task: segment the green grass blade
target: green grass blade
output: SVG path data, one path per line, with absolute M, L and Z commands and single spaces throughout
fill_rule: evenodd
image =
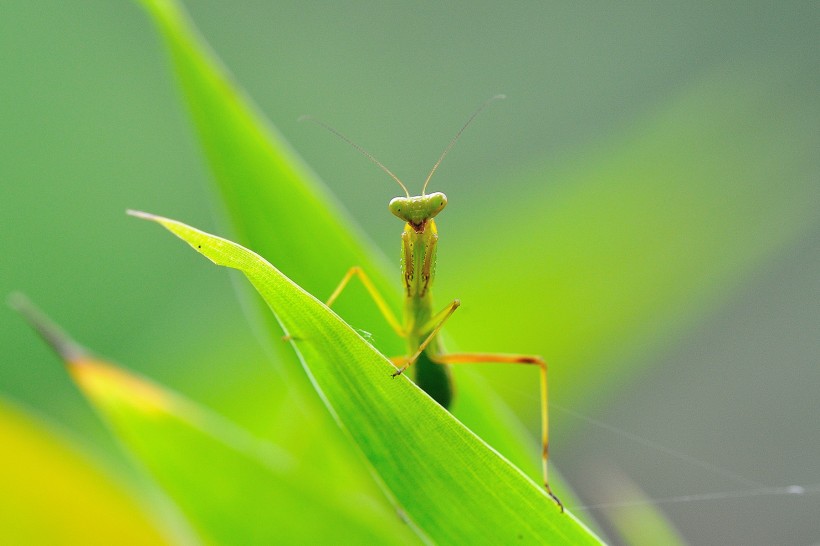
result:
M 569 513 L 562 514 L 539 487 L 462 425 L 405 377 L 390 378 L 394 366 L 323 304 L 291 281 L 258 255 L 232 242 L 203 232 L 176 221 L 143 213 L 132 213 L 137 216 L 158 222 L 215 263 L 242 271 L 270 306 L 286 332 L 293 336 L 292 344 L 329 409 L 354 439 L 405 513 L 433 542 L 453 544 L 500 544 L 520 541 L 556 544 L 591 544 L 599 541 Z
M 271 443 L 260 441 L 226 420 L 176 393 L 89 354 L 31 306 L 26 304 L 20 308 L 29 321 L 64 360 L 73 379 L 131 454 L 144 466 L 187 518 L 193 528 L 206 543 L 227 544 L 314 544 L 346 542 L 352 544 L 387 543 L 403 544 L 416 543 L 417 539 L 395 515 L 364 499 L 356 491 L 326 480 L 321 466 L 309 466 Z M 132 527 L 141 522 L 135 517 Z M 74 515 L 75 508 L 66 512 Z
M 348 268 L 355 265 L 362 266 L 397 312 L 400 308 L 399 273 L 394 265 L 392 280 L 385 262 L 353 222 L 349 221 L 329 193 L 270 124 L 265 122 L 252 103 L 231 80 L 226 70 L 200 38 L 175 1 L 142 0 L 164 38 L 170 52 L 174 68 L 214 175 L 217 188 L 238 241 L 267 258 L 312 294 L 329 296 Z M 500 407 L 491 389 L 485 383 L 470 381 L 472 370 L 458 370 L 458 374 L 466 379 L 459 384 L 455 412 L 468 397 L 473 407 L 485 403 L 483 409 L 471 416 L 471 425 L 492 441 L 492 445 L 534 477 L 540 476 L 537 442 L 524 434 L 514 415 Z M 372 332 L 374 342 L 384 354 L 397 355 L 407 350 L 365 295 L 354 285 L 334 307 L 353 326 Z M 277 341 L 278 329 L 272 331 L 273 345 L 286 365 L 290 363 Z M 559 482 L 556 491 L 567 497 L 565 489 Z M 396 224 L 397 251 L 401 226 Z M 537 376 L 533 376 L 532 385 L 537 395 Z M 318 419 L 306 426 L 323 427 Z M 288 376 L 298 380 L 299 373 Z
M 69 544 L 102 545 L 118 544 L 139 545 L 154 545 L 166 543 L 167 539 L 148 518 L 141 507 L 125 491 L 62 440 L 35 421 L 0 399 L 0 437 L 2 441 L 0 457 L 0 544 Z

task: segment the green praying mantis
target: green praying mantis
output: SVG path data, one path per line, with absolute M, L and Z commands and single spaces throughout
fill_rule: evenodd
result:
M 464 131 L 478 114 L 492 102 L 506 97 L 498 95 L 487 100 L 470 117 L 449 143 L 432 168 L 423 184 L 421 195 L 411 196 L 405 184 L 371 154 L 333 128 L 314 118 L 307 116 L 299 119 L 315 122 L 342 139 L 363 154 L 400 185 L 406 196 L 393 198 L 388 205 L 390 212 L 405 222 L 401 245 L 401 270 L 404 293 L 404 318 L 400 322 L 366 273 L 358 265 L 349 269 L 325 304 L 331 307 L 354 276 L 359 279 L 392 329 L 407 342 L 408 350 L 407 355 L 390 359 L 397 368 L 392 377 L 402 375 L 411 365 L 415 366 L 415 378 L 417 385 L 445 408 L 450 406 L 453 396 L 453 384 L 448 365 L 471 363 L 523 364 L 536 366 L 540 369 L 542 460 L 543 483 L 547 493 L 563 511 L 563 505 L 551 490 L 548 479 L 548 457 L 549 453 L 547 364 L 541 356 L 532 355 L 479 353 L 446 353 L 438 335 L 444 325 L 461 304 L 457 298 L 439 311 L 434 313 L 431 291 L 434 282 L 438 236 L 434 218 L 447 206 L 447 197 L 443 192 L 426 193 L 427 187 L 434 173 Z

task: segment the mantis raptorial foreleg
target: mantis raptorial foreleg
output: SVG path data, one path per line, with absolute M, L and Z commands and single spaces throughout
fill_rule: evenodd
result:
M 354 276 L 359 278 L 387 322 L 400 337 L 407 338 L 407 332 L 399 324 L 395 316 L 381 294 L 361 267 L 355 266 L 350 268 L 326 302 L 330 308 Z M 430 319 L 424 329 L 430 332 L 426 338 L 419 346 L 414 354 L 409 357 L 395 357 L 390 360 L 395 364 L 401 362 L 402 367 L 393 374 L 394 377 L 404 372 L 421 354 L 434 339 L 441 329 L 446 321 L 460 305 L 460 300 L 455 300 Z
M 436 324 L 421 344 L 420 343 L 414 354 L 406 359 L 402 367 L 392 374 L 395 377 L 402 374 L 408 367 L 414 363 L 436 337 L 446 321 L 455 311 L 460 305 L 460 301 L 456 299 L 431 319 L 430 323 Z

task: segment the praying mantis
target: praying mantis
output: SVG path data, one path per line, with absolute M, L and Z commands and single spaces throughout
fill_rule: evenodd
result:
M 426 178 L 420 195 L 412 196 L 400 179 L 371 154 L 328 125 L 307 115 L 299 119 L 316 123 L 347 142 L 379 167 L 403 188 L 405 196 L 392 199 L 388 206 L 389 211 L 405 223 L 401 239 L 401 271 L 404 296 L 404 317 L 401 323 L 364 270 L 357 266 L 351 267 L 326 302 L 327 307 L 331 307 L 354 277 L 359 279 L 391 328 L 407 342 L 407 355 L 390 359 L 396 367 L 393 377 L 402 375 L 411 365 L 415 365 L 415 383 L 446 409 L 450 406 L 453 396 L 453 384 L 448 365 L 475 363 L 520 364 L 537 366 L 540 370 L 542 463 L 543 482 L 547 493 L 563 512 L 563 505 L 551 490 L 548 479 L 549 436 L 548 425 L 548 395 L 547 364 L 542 357 L 535 355 L 480 353 L 446 353 L 438 334 L 460 305 L 460 301 L 456 299 L 434 314 L 431 292 L 435 277 L 438 234 L 434 218 L 445 208 L 448 202 L 445 194 L 441 192 L 426 193 L 427 187 L 434 173 L 464 131 L 478 114 L 492 102 L 506 97 L 498 94 L 483 103 L 470 117 L 445 148 Z

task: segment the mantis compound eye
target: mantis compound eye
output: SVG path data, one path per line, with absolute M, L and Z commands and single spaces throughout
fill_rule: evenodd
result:
M 396 197 L 390 201 L 388 208 L 390 212 L 407 223 L 409 220 L 408 214 L 410 211 L 411 207 L 408 199 L 401 197 Z

